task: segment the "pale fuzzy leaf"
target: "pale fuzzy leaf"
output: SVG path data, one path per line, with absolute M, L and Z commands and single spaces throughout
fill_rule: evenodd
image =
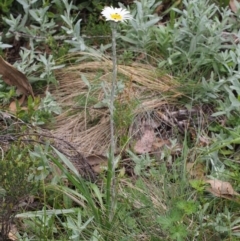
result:
M 60 209 L 56 210 L 49 210 L 33 211 L 20 214 L 18 214 L 14 217 L 19 218 L 32 218 L 41 217 L 45 215 L 59 215 L 71 213 L 73 213 L 76 211 L 73 209 Z
M 88 80 L 85 75 L 81 74 L 81 78 L 82 80 L 90 90 L 91 86 Z
M 12 46 L 13 45 L 5 44 L 4 44 L 0 42 L 0 49 L 11 48 Z

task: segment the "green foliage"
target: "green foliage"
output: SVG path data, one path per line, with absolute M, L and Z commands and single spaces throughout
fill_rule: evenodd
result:
M 135 1 L 135 6 L 131 13 L 132 14 L 134 19 L 130 21 L 130 24 L 123 28 L 124 36 L 122 34 L 121 39 L 124 41 L 129 43 L 138 51 L 147 51 L 147 50 L 151 44 L 152 40 L 152 33 L 155 27 L 156 27 L 155 24 L 158 23 L 161 18 L 154 14 L 154 11 L 157 6 L 161 4 L 161 1 L 155 2 L 157 1 L 147 0 L 142 0 L 140 1 Z M 123 7 L 122 3 L 119 5 Z
M 27 108 L 21 108 L 18 103 L 17 101 L 16 104 L 16 115 L 17 117 L 25 122 L 33 124 L 34 126 L 46 124 L 46 123 L 50 124 L 54 114 L 59 114 L 61 113 L 61 109 L 58 104 L 54 101 L 50 93 L 48 92 L 44 98 L 36 97 L 33 100 L 32 96 L 28 97 Z
M 85 75 L 82 74 L 81 77 L 82 80 L 86 85 L 88 89 L 88 90 L 87 94 L 80 94 L 76 97 L 76 101 L 79 106 L 84 106 L 86 114 L 88 114 L 88 108 L 86 108 L 98 104 L 98 100 L 94 95 L 95 92 L 100 91 L 98 90 L 102 87 L 101 86 L 99 83 L 99 78 L 98 76 L 100 73 L 96 75 L 96 78 L 91 84 L 88 80 Z
M 122 147 L 124 147 L 127 143 L 129 140 L 128 134 L 128 130 L 130 126 L 132 123 L 134 116 L 133 111 L 137 105 L 137 102 L 129 103 L 123 103 L 116 101 L 115 103 L 115 107 L 114 118 L 115 126 L 118 138 L 119 138 L 119 145 Z
M 226 7 L 229 5 L 230 0 L 215 0 L 217 1 L 213 1 L 215 2 L 220 5 L 220 6 L 225 8 Z
M 0 11 L 2 11 L 4 13 L 8 13 L 12 5 L 13 1 L 14 0 L 0 0 Z
M 140 175 L 144 176 L 144 175 L 148 176 L 148 173 L 146 171 L 148 167 L 151 167 L 152 162 L 153 164 L 154 159 L 149 156 L 149 154 L 139 156 L 135 154 L 129 150 L 128 149 L 128 153 L 131 159 L 134 163 L 135 164 L 134 171 L 135 175 L 140 176 Z
M 203 224 L 203 228 L 204 228 L 208 227 L 213 229 L 215 232 L 219 233 L 219 237 L 220 237 L 224 240 L 228 240 L 228 238 L 232 239 L 233 240 L 237 240 L 236 236 L 237 237 L 239 238 L 240 234 L 239 232 L 234 230 L 234 226 L 239 224 L 240 220 L 239 217 L 234 214 L 231 214 L 230 210 L 226 207 L 225 207 L 223 211 L 224 212 L 217 212 L 215 217 L 210 219 L 208 222 Z M 211 205 L 207 204 L 203 207 L 203 210 L 200 215 L 205 212 L 211 207 L 209 206 Z
M 10 230 L 10 224 L 11 224 L 15 214 L 20 210 L 19 206 L 24 198 L 28 196 L 34 191 L 35 185 L 28 181 L 29 168 L 32 164 L 30 160 L 27 156 L 28 149 L 23 147 L 19 145 L 12 145 L 6 155 L 2 155 L 0 162 L 0 209 L 1 231 L 1 237 L 6 241 Z M 20 147 L 22 151 L 19 153 Z
M 185 240 L 188 234 L 187 227 L 184 223 L 184 219 L 185 219 L 187 215 L 191 215 L 197 211 L 197 205 L 195 202 L 191 201 L 185 201 L 181 200 L 176 202 L 176 206 L 175 206 L 164 216 L 159 216 L 156 221 L 160 224 L 161 228 L 169 233 L 171 240 L 179 240 L 177 241 Z
M 190 184 L 192 187 L 192 188 L 197 189 L 195 190 L 201 194 L 203 194 L 203 193 L 205 190 L 205 182 L 201 180 L 192 180 L 191 179 Z
M 211 4 L 209 1 L 183 0 L 184 10 L 174 9 L 175 12 L 179 14 L 179 18 L 175 19 L 173 27 L 169 22 L 166 26 L 160 26 L 153 31 L 158 44 L 158 48 L 167 59 L 159 62 L 159 67 L 165 67 L 174 73 L 180 76 L 179 80 L 184 84 L 180 89 L 189 95 L 193 95 L 193 100 L 197 102 L 213 103 L 218 106 L 218 110 L 213 116 L 227 115 L 229 119 L 239 109 L 239 78 L 238 74 L 239 58 L 239 45 L 235 44 L 231 36 L 226 33 L 232 32 L 234 36 L 239 26 L 239 22 L 234 20 L 234 14 L 227 8 L 221 8 L 215 4 Z M 232 17 L 234 21 L 229 21 Z
M 79 210 L 74 213 L 76 215 L 71 217 L 70 216 L 68 217 L 67 218 L 66 222 L 62 223 L 63 227 L 64 227 L 70 231 L 69 238 L 69 240 L 76 240 L 76 241 L 80 239 L 81 238 L 81 234 L 87 227 L 90 222 L 92 222 L 93 218 L 93 217 L 88 219 L 84 224 L 82 221 L 82 216 L 80 208 Z M 93 236 L 97 235 L 97 230 L 95 230 Z
M 2 83 L 0 83 L 0 97 L 2 100 L 3 105 L 9 103 L 12 97 L 14 97 L 16 94 L 15 89 L 13 87 L 7 88 L 5 84 L 5 82 L 4 84 L 1 80 Z
M 102 229 L 106 229 L 106 232 L 111 230 L 115 225 L 114 221 L 110 224 L 108 213 L 109 215 L 109 210 L 111 206 L 110 200 L 108 194 L 107 187 L 105 188 L 106 192 L 101 192 L 98 186 L 92 183 L 88 183 L 81 178 L 78 172 L 71 162 L 62 154 L 58 150 L 54 149 L 59 158 L 59 159 L 52 158 L 53 162 L 64 172 L 66 176 L 68 181 L 74 186 L 76 191 L 68 188 L 59 189 L 57 186 L 52 186 L 57 190 L 62 190 L 71 198 L 79 203 L 85 202 L 88 209 L 85 209 L 86 213 L 91 220 L 94 216 L 95 225 Z M 103 234 L 105 238 L 103 240 L 111 240 L 111 236 Z M 69 168 L 70 172 L 65 168 L 65 164 Z M 112 180 L 107 180 L 108 183 Z M 83 207 L 86 206 L 82 203 Z M 89 220 L 86 224 L 90 222 Z M 116 212 L 117 214 L 117 209 Z
M 80 2 L 79 4 L 77 0 L 76 3 L 77 6 L 81 11 L 85 9 L 90 12 L 94 12 L 95 15 L 97 12 L 98 16 L 100 12 L 104 7 L 105 6 L 106 6 L 114 4 L 114 1 L 112 0 L 94 0 L 92 1 L 81 1 L 81 4 Z
M 52 52 L 53 56 L 53 58 L 58 60 L 60 63 L 64 64 L 65 62 L 64 56 L 66 56 L 69 50 L 70 46 L 66 43 L 58 43 L 58 41 L 52 36 L 48 36 L 46 43 L 50 48 Z
M 124 51 L 121 55 L 120 57 L 119 55 L 118 63 L 121 64 L 130 65 L 133 61 L 134 56 L 133 51 L 125 50 Z
M 224 47 L 225 39 L 221 36 L 223 32 L 231 29 L 231 24 L 228 24 L 228 20 L 232 13 L 228 10 L 220 10 L 215 4 L 211 4 L 202 1 L 188 0 L 184 0 L 182 4 L 186 5 L 184 10 L 175 9 L 176 12 L 180 14 L 180 16 L 176 21 L 172 33 L 172 46 L 169 50 L 169 56 L 168 60 L 172 67 L 176 71 L 183 71 L 185 69 L 188 76 L 197 72 L 201 72 L 205 76 L 214 70 L 217 75 L 224 73 L 227 58 L 221 53 L 227 46 Z M 174 63 L 182 63 L 182 66 L 176 65 Z
M 83 30 L 84 36 L 86 35 L 86 42 L 88 45 L 89 46 L 98 46 L 102 44 L 104 45 L 108 44 L 110 39 L 111 39 L 111 33 L 109 25 L 106 25 L 106 23 L 102 21 L 99 21 L 99 14 L 95 16 L 96 15 L 90 14 L 87 22 Z

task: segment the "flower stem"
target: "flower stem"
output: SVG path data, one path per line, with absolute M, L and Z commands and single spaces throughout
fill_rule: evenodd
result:
M 109 169 L 111 180 L 110 190 L 111 200 L 111 204 L 109 216 L 109 220 L 110 222 L 113 220 L 116 203 L 116 180 L 115 173 L 116 163 L 114 163 L 118 160 L 115 160 L 116 141 L 114 129 L 114 112 L 115 106 L 114 108 L 115 95 L 117 80 L 117 66 L 116 45 L 116 39 L 117 27 L 117 23 L 113 22 L 111 27 L 112 29 L 112 59 L 113 67 L 112 84 L 111 88 L 110 107 L 109 105 L 110 113 L 110 143 L 111 141 L 110 146 Z

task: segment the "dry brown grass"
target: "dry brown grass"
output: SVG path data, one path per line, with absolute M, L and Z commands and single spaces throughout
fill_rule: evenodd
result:
M 109 146 L 110 131 L 109 124 L 109 112 L 107 108 L 96 108 L 93 106 L 104 98 L 104 93 L 100 86 L 101 82 L 105 82 L 107 86 L 111 87 L 112 62 L 106 58 L 102 58 L 98 61 L 86 62 L 67 67 L 57 72 L 56 77 L 59 82 L 58 88 L 51 91 L 58 103 L 63 107 L 63 113 L 56 118 L 56 128 L 51 132 L 55 135 L 65 138 L 75 144 L 80 152 L 86 155 L 90 154 L 105 154 Z M 136 101 L 140 104 L 131 112 L 136 116 L 158 108 L 167 103 L 175 101 L 182 94 L 176 89 L 179 83 L 170 76 L 162 74 L 154 66 L 142 64 L 134 63 L 130 66 L 118 65 L 118 74 L 119 78 L 124 79 L 125 87 L 124 91 L 118 95 L 117 100 L 119 103 L 126 104 L 132 103 L 132 101 Z M 93 87 L 88 97 L 88 88 L 81 78 L 81 74 L 84 74 Z M 75 101 L 80 96 L 86 96 L 85 104 L 80 105 Z M 89 99 L 94 97 L 96 102 L 90 105 Z

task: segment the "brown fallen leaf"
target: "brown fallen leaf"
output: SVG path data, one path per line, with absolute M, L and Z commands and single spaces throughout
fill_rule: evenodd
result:
M 202 135 L 200 136 L 199 137 L 199 142 L 200 146 L 206 146 L 210 144 L 211 143 L 211 139 L 209 137 Z
M 200 163 L 194 163 L 188 162 L 186 166 L 187 174 L 189 174 L 191 178 L 199 180 L 203 180 L 205 178 L 205 174 L 204 165 Z
M 10 112 L 15 114 L 17 110 L 17 104 L 15 100 L 11 102 L 9 106 L 9 108 Z
M 15 100 L 11 102 L 9 106 L 9 109 L 11 113 L 15 114 L 17 111 L 17 104 L 16 100 Z M 18 100 L 18 104 L 20 107 L 23 103 L 25 99 L 25 98 L 24 94 L 21 98 L 21 99 Z
M 235 13 L 237 13 L 238 9 L 236 4 L 237 0 L 230 0 L 229 2 L 229 6 L 231 10 Z
M 205 182 L 211 184 L 209 185 L 211 186 L 206 189 L 214 195 L 218 197 L 224 197 L 229 195 L 234 196 L 240 196 L 240 194 L 235 191 L 230 183 L 215 179 L 216 180 L 205 180 Z
M 156 138 L 154 131 L 154 129 L 149 127 L 150 126 L 145 126 L 144 130 L 142 130 L 143 133 L 140 139 L 135 143 L 134 150 L 137 154 L 142 154 L 147 153 L 152 151 L 152 147 L 154 142 Z
M 170 147 L 171 143 L 169 140 L 162 139 L 157 137 L 152 146 L 152 151 L 156 151 L 162 149 L 164 146 L 169 145 Z
M 18 232 L 16 226 L 15 225 L 11 225 L 11 228 L 9 234 L 8 232 L 8 236 L 9 240 L 14 241 L 18 240 L 17 236 L 16 238 L 16 233 Z
M 87 156 L 86 159 L 90 165 L 91 167 L 94 171 L 94 172 L 99 173 L 100 173 L 107 168 L 108 164 L 108 160 L 107 157 L 106 157 L 102 155 L 89 155 L 91 156 Z
M 30 94 L 31 95 L 34 97 L 33 91 L 31 86 L 27 78 L 23 73 L 19 71 L 14 67 L 11 64 L 7 63 L 0 55 L 0 75 L 2 75 L 2 78 L 5 83 L 9 85 L 17 87 L 17 90 L 22 94 L 26 96 Z
M 0 233 L 0 240 L 2 240 L 15 241 L 19 239 L 16 236 L 16 235 L 18 232 L 18 231 L 15 225 L 11 223 L 9 223 L 5 221 L 1 222 L 0 223 L 0 228 L 2 229 L 3 233 Z

